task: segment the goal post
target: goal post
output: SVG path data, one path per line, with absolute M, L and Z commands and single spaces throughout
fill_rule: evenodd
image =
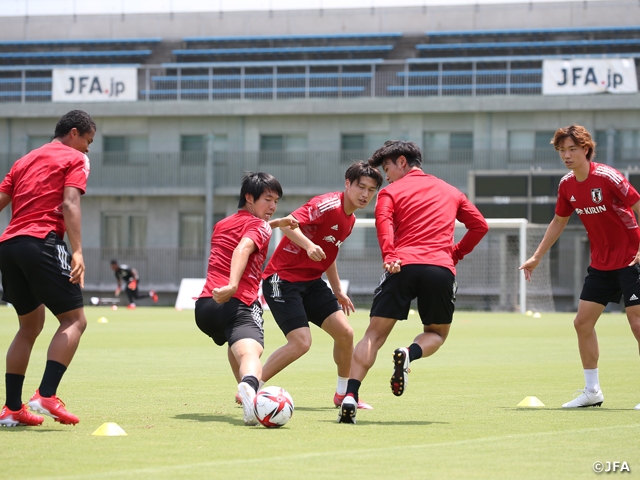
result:
M 531 282 L 527 282 L 523 272 L 517 269 L 535 249 L 546 231 L 546 226 L 531 224 L 525 219 L 486 219 L 490 230 L 475 249 L 456 265 L 458 290 L 455 308 L 465 310 L 506 311 L 525 313 L 529 310 L 541 312 L 555 310 L 551 282 L 549 255 L 545 255 L 532 275 Z M 375 220 L 359 218 L 350 237 L 341 246 L 337 264 L 340 277 L 350 281 L 349 294 L 354 302 L 362 306 L 370 305 L 374 291 L 383 272 L 382 261 L 375 229 Z M 455 242 L 459 241 L 466 231 L 464 225 L 456 223 Z

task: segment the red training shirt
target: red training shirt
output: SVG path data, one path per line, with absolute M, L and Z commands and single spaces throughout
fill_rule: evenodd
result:
M 455 274 L 455 264 L 474 249 L 488 231 L 488 226 L 483 216 L 462 192 L 440 179 L 417 169 L 408 172 L 405 176 L 382 189 L 378 194 L 375 212 L 377 234 L 384 263 L 390 263 L 401 259 L 402 265 L 417 264 L 437 265 L 447 268 Z M 454 245 L 455 219 L 463 223 L 468 230 L 459 243 Z
M 285 236 L 280 242 L 263 274 L 264 279 L 277 272 L 281 279 L 291 282 L 309 281 L 319 279 L 336 259 L 341 245 L 352 232 L 356 219 L 355 214 L 347 215 L 344 210 L 344 192 L 333 192 L 314 197 L 291 214 L 299 223 L 301 232 L 314 243 L 322 248 L 325 253 L 326 258 L 318 262 L 311 260 L 304 249 L 300 247 Z
M 261 276 L 261 270 L 267 254 L 272 231 L 268 223 L 245 210 L 240 210 L 235 214 L 220 221 L 215 225 L 211 239 L 211 251 L 209 259 L 206 282 L 200 297 L 212 297 L 212 288 L 219 288 L 228 285 L 233 252 L 242 238 L 249 238 L 254 242 L 257 248 L 249 257 L 247 264 L 239 283 L 238 288 L 233 297 L 249 306 L 257 300 Z
M 0 185 L 0 191 L 11 197 L 12 216 L 9 224 L 0 238 L 0 242 L 23 235 L 39 238 L 45 238 L 49 232 L 54 231 L 60 238 L 64 238 L 65 228 L 62 207 L 64 187 L 76 187 L 84 195 L 90 168 L 89 158 L 79 151 L 59 142 L 52 142 L 32 151 L 16 161 Z
M 591 257 L 591 267 L 600 270 L 614 270 L 626 267 L 634 259 L 640 244 L 640 234 L 634 213 L 630 207 L 640 200 L 640 195 L 621 173 L 607 165 L 591 162 L 589 174 L 586 180 L 578 183 L 573 172 L 568 173 L 560 180 L 555 213 L 562 217 L 569 217 L 573 211 L 577 213 L 585 228 L 590 241 Z

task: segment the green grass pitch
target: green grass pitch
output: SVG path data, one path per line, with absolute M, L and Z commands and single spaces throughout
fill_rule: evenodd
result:
M 640 366 L 638 348 L 623 313 L 604 314 L 597 327 L 601 347 L 600 377 L 606 400 L 601 408 L 564 410 L 559 407 L 584 385 L 571 314 L 543 314 L 541 319 L 515 314 L 457 312 L 449 339 L 435 356 L 412 363 L 406 393 L 397 399 L 389 389 L 393 349 L 408 344 L 421 329 L 417 315 L 398 323 L 361 388 L 361 398 L 374 406 L 374 411 L 359 411 L 356 425 L 336 424 L 337 412 L 332 403 L 336 379 L 329 336 L 314 326 L 311 351 L 269 382 L 289 390 L 296 406 L 292 420 L 282 429 L 243 426 L 242 409 L 234 404 L 235 384 L 226 359 L 226 349 L 217 347 L 196 328 L 192 312 L 164 308 L 112 309 L 87 307 L 88 327 L 76 356 L 58 392 L 70 411 L 81 417 L 76 427 L 60 425 L 47 417 L 41 427 L 0 428 L 0 478 L 98 479 L 102 478 L 359 479 L 397 478 L 408 479 L 490 479 L 593 478 L 593 462 L 627 462 L 634 477 L 640 472 L 640 412 L 632 408 L 640 402 Z M 57 321 L 50 316 L 33 352 L 22 399 L 26 402 L 39 384 L 46 357 L 46 348 Z M 4 353 L 14 335 L 18 321 L 12 308 L 0 309 L 0 344 Z M 266 347 L 263 360 L 285 340 L 268 312 L 265 316 Z M 118 438 L 90 435 L 105 422 L 115 422 L 129 434 Z M 350 317 L 358 341 L 368 322 L 365 309 Z M 527 396 L 536 396 L 547 406 L 538 408 L 517 408 L 517 404 Z M 96 322 L 103 315 L 109 323 Z

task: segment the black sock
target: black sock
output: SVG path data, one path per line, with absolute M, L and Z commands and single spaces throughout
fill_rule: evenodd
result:
M 347 384 L 347 388 L 345 396 L 350 394 L 352 394 L 357 403 L 358 399 L 358 392 L 362 382 L 355 379 L 351 379 L 350 377 Z
M 242 377 L 241 382 L 247 383 L 248 384 L 257 392 L 259 388 L 259 382 L 257 378 L 255 376 L 251 375 L 244 375 L 246 376 Z
M 67 367 L 60 363 L 52 360 L 47 360 L 44 374 L 39 388 L 39 392 L 42 397 L 50 397 L 56 394 L 58 387 Z
M 410 362 L 414 360 L 422 358 L 423 352 L 422 348 L 417 344 L 416 343 L 412 343 L 408 348 L 409 352 L 409 360 Z
M 5 373 L 6 399 L 5 405 L 12 411 L 17 411 L 21 409 L 22 405 L 22 390 L 25 377 L 24 375 Z

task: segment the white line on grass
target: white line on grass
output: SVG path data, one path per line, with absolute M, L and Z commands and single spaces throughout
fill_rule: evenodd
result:
M 616 429 L 640 428 L 640 423 L 600 427 L 586 428 L 571 430 L 529 433 L 506 435 L 437 443 L 430 443 L 373 448 L 351 450 L 350 455 L 380 452 L 388 452 L 394 450 L 402 450 L 441 447 L 447 447 L 484 442 L 500 441 L 507 439 L 525 438 L 595 432 Z M 66 476 L 44 477 L 32 477 L 41 479 L 60 480 L 87 479 L 147 475 L 163 473 L 174 471 L 186 471 L 194 469 L 224 465 L 241 465 L 255 463 L 263 463 L 265 459 L 261 457 L 260 458 L 224 460 L 186 464 L 172 465 L 135 469 Z M 299 454 L 275 456 L 268 456 L 269 462 L 274 463 L 278 461 L 293 460 L 300 460 L 310 458 L 327 457 L 334 458 L 344 453 L 344 450 L 334 451 L 314 452 Z M 345 428 L 358 428 L 357 426 L 353 427 L 347 425 Z

